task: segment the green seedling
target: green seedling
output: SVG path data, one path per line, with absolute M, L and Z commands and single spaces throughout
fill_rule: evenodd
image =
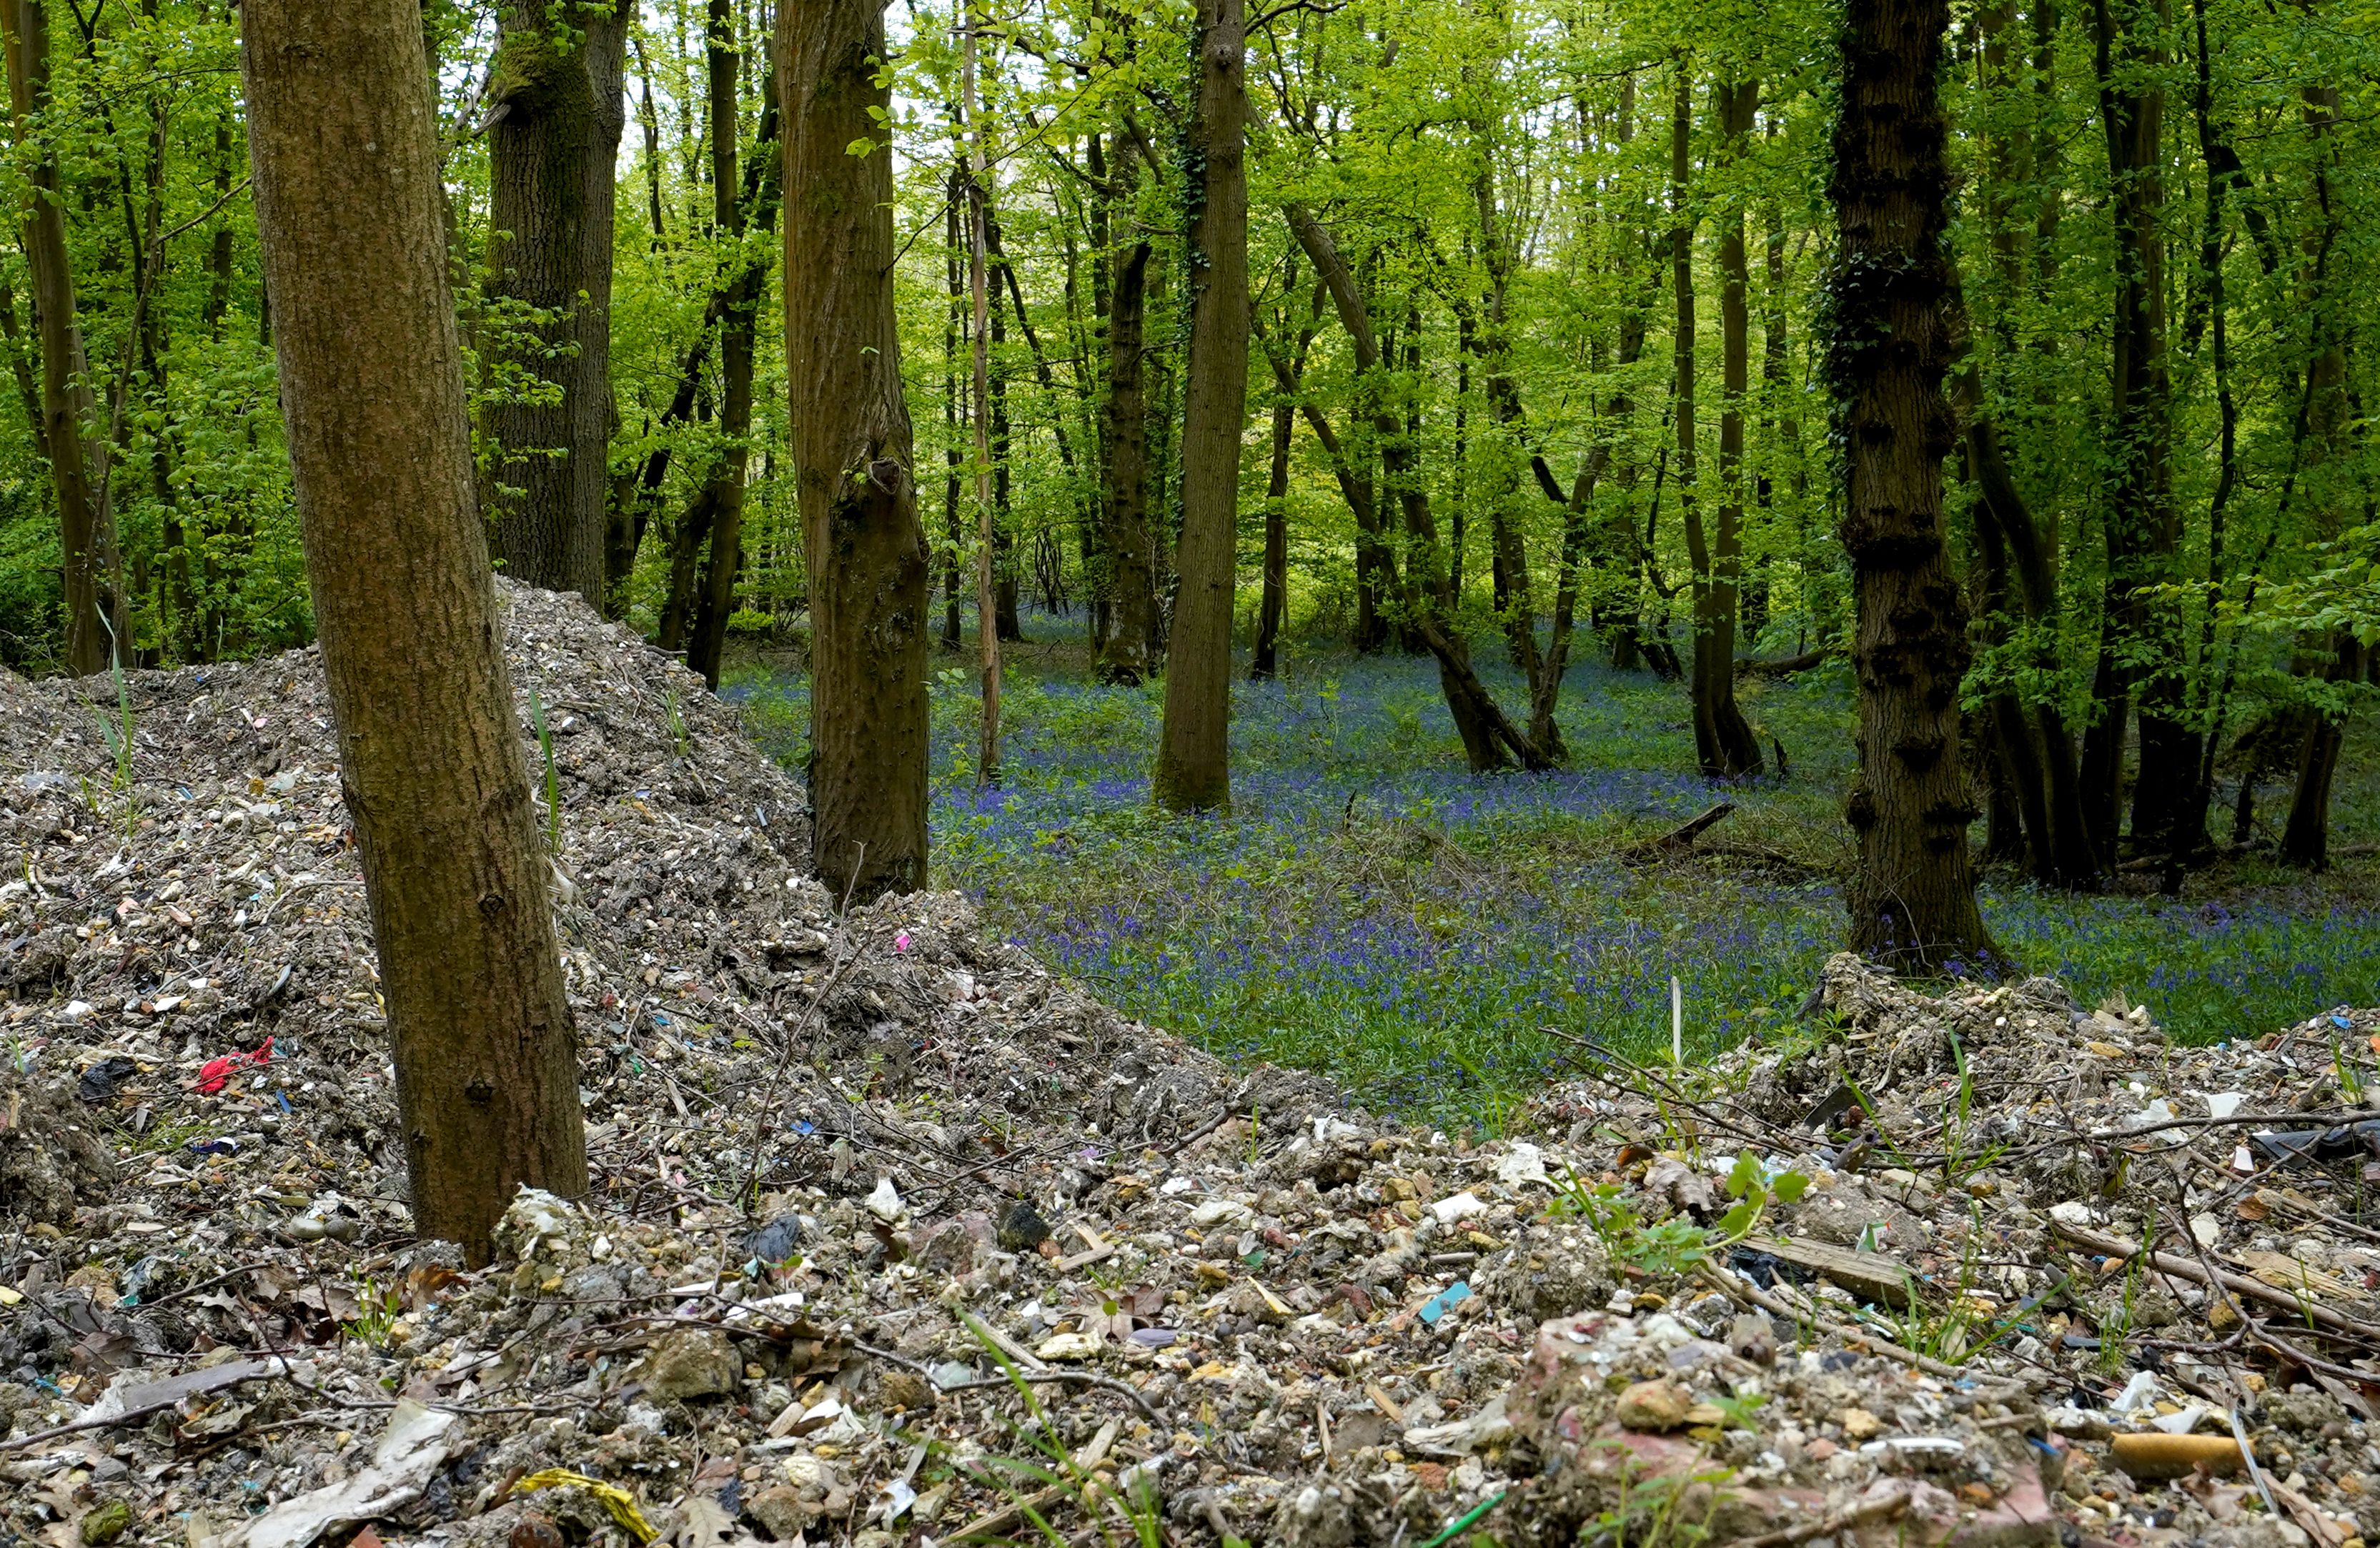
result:
M 553 743 L 547 717 L 536 687 L 532 683 L 528 689 L 533 722 L 542 754 L 545 792 L 548 815 L 547 837 L 550 853 L 558 857 L 562 851 L 562 807 Z

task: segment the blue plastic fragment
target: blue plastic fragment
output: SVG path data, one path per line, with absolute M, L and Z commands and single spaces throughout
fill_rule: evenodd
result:
M 281 1110 L 285 1114 L 294 1112 L 285 1093 L 276 1091 L 275 1095 Z
M 2354 1024 L 2350 1018 L 2342 1014 L 2333 1013 L 2330 1019 L 2334 1026 L 2341 1030 L 2353 1030 Z
M 1458 1281 L 1423 1305 L 1418 1314 L 1424 1324 L 1434 1325 L 1455 1305 L 1471 1297 L 1472 1292 L 1466 1281 Z

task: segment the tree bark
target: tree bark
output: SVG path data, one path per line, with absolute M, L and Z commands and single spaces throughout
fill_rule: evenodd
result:
M 1268 681 L 1277 674 L 1278 647 L 1286 611 L 1287 531 L 1286 510 L 1295 409 L 1286 401 L 1276 401 L 1270 411 L 1270 452 L 1265 512 L 1261 592 L 1249 674 L 1251 681 Z
M 1836 441 L 1847 450 L 1842 539 L 1853 568 L 1858 620 L 1852 659 L 1859 688 L 1858 772 L 1845 809 L 1859 852 L 1847 891 L 1852 949 L 1897 966 L 1929 971 L 1998 955 L 1976 908 L 1966 829 L 1977 816 L 1960 753 L 1959 684 L 1969 660 L 1964 604 L 1949 566 L 1944 534 L 1942 464 L 1956 429 L 1942 387 L 1953 349 L 1946 238 L 1949 188 L 1946 125 L 1938 95 L 1949 0 L 1848 0 L 1841 44 L 1841 106 L 1833 135 L 1834 169 L 1829 192 L 1837 212 L 1838 257 L 1830 284 L 1835 321 L 1826 361 L 1840 416 Z
M 811 595 L 813 866 L 831 891 L 865 900 L 927 882 L 928 553 L 916 506 L 912 432 L 901 388 L 899 335 L 893 293 L 892 172 L 888 146 L 853 156 L 848 147 L 880 131 L 869 109 L 890 112 L 890 88 L 879 82 L 887 45 L 880 0 L 781 0 L 776 51 L 785 145 L 783 163 L 789 402 Z
M 342 784 L 360 855 L 389 1022 L 417 1233 L 458 1242 L 475 1267 L 492 1256 L 491 1230 L 521 1185 L 577 1197 L 588 1189 L 574 1035 L 474 482 L 437 167 L 436 117 L 416 0 L 245 0 L 243 67 L 258 223 L 312 600 L 338 737 Z
M 1151 671 L 1157 623 L 1148 507 L 1149 477 L 1143 333 L 1151 245 L 1141 239 L 1125 251 L 1115 267 L 1108 327 L 1109 386 L 1104 407 L 1110 473 L 1105 503 L 1112 611 L 1111 625 L 1099 654 L 1099 674 L 1103 682 L 1135 685 Z
M 1183 437 L 1182 529 L 1177 553 L 1179 583 L 1169 641 L 1165 707 L 1153 782 L 1154 801 L 1172 812 L 1219 810 L 1229 807 L 1229 732 L 1240 448 L 1245 426 L 1249 326 L 1244 0 L 1200 0 L 1196 38 L 1199 87 L 1194 140 L 1200 168 L 1189 237 L 1190 332 Z
M 59 170 L 54 152 L 37 156 L 27 173 L 31 194 L 22 236 L 30 277 L 42 367 L 41 439 L 50 456 L 50 478 L 59 513 L 67 671 L 78 676 L 106 671 L 120 641 L 129 666 L 128 606 L 114 522 L 94 487 L 88 438 L 97 432 L 71 262 L 67 244 Z M 13 22 L 6 42 L 13 103 L 20 137 L 30 118 L 50 111 L 50 47 L 45 0 L 0 0 L 0 13 Z
M 609 4 L 565 8 L 561 0 L 508 0 L 502 6 L 490 141 L 492 203 L 491 290 L 541 314 L 531 351 L 557 351 L 548 379 L 561 389 L 554 404 L 499 404 L 490 415 L 498 454 L 496 538 L 508 574 L 526 584 L 575 592 L 600 606 L 605 574 L 610 313 L 615 157 L 625 117 L 625 18 Z M 570 47 L 556 47 L 557 32 L 577 37 Z
M 1706 532 L 1699 478 L 1696 387 L 1696 308 L 1692 266 L 1693 221 L 1688 201 L 1693 87 L 1689 63 L 1682 54 L 1677 61 L 1671 120 L 1671 260 L 1675 317 L 1673 367 L 1676 393 L 1677 488 L 1692 567 L 1693 653 L 1689 684 L 1699 768 L 1706 778 L 1737 778 L 1761 771 L 1759 746 L 1734 699 L 1734 647 L 1742 505 L 1730 484 L 1721 489 L 1717 534 Z M 1748 362 L 1742 228 L 1739 212 L 1722 236 L 1723 394 L 1731 408 L 1722 415 L 1721 479 L 1740 476 L 1742 440 L 1741 399 Z M 1722 137 L 1731 144 L 1749 129 L 1757 86 L 1718 83 L 1712 88 Z M 1725 444 L 1730 417 L 1733 426 L 1732 456 Z
M 714 296 L 712 309 L 719 311 L 722 388 L 721 410 L 722 450 L 708 477 L 702 497 L 710 504 L 710 559 L 688 645 L 688 663 L 715 692 L 719 684 L 724 637 L 742 558 L 741 518 L 745 503 L 759 314 L 770 266 L 767 259 L 744 257 L 741 241 L 750 224 L 773 228 L 781 175 L 763 175 L 758 186 L 758 209 L 748 210 L 736 192 L 746 186 L 738 176 L 736 86 L 739 67 L 730 0 L 710 0 L 708 18 L 709 91 L 715 221 L 725 237 L 724 248 L 736 255 Z M 767 163 L 779 153 L 780 116 L 772 100 L 762 111 L 754 158 L 774 175 Z
M 2116 243 L 2116 279 L 2112 308 L 2109 441 L 2118 463 L 2105 519 L 2109 590 L 2094 693 L 2104 713 L 2086 734 L 2083 765 L 2087 816 L 2099 853 L 2115 854 L 2127 711 L 2136 699 L 2140 721 L 2140 768 L 2134 789 L 2132 835 L 2137 845 L 2161 853 L 2192 853 L 2205 839 L 2175 829 L 2199 760 L 2196 734 L 2185 721 L 2182 694 L 2187 663 L 2174 603 L 2150 595 L 2150 589 L 2179 578 L 2180 520 L 2170 478 L 2171 403 L 2166 355 L 2163 207 L 2163 90 L 2155 83 L 2165 54 L 2154 39 L 2164 19 L 2162 0 L 2092 0 L 2101 112 L 2109 164 Z M 2131 5 L 2133 13 L 2119 20 L 2111 5 Z
M 971 8 L 964 29 L 963 105 L 971 143 L 968 184 L 968 279 L 971 311 L 974 478 L 978 525 L 975 560 L 980 701 L 978 784 L 995 787 L 1001 780 L 1000 745 L 1002 672 L 994 571 L 995 512 L 992 501 L 986 240 L 988 170 L 985 130 L 977 98 L 978 24 Z
M 1293 203 L 1283 208 L 1291 231 L 1330 293 L 1354 352 L 1360 394 L 1381 446 L 1384 471 L 1403 509 L 1409 544 L 1407 565 L 1398 582 L 1398 601 L 1420 644 L 1438 659 L 1443 695 L 1475 773 L 1508 765 L 1507 752 L 1531 770 L 1549 767 L 1542 752 L 1497 704 L 1471 665 L 1466 640 L 1439 613 L 1445 587 L 1442 561 L 1427 492 L 1415 474 L 1415 454 L 1402 423 L 1380 396 L 1378 382 L 1384 355 L 1354 274 L 1328 231 L 1305 206 Z M 1318 415 L 1309 415 L 1319 435 L 1326 422 Z M 1341 476 L 1353 500 L 1355 480 Z

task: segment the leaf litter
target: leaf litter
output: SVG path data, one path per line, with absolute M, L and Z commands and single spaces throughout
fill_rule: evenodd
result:
M 1222 1061 L 1113 1011 L 985 932 L 965 899 L 929 893 L 838 913 L 806 870 L 803 793 L 684 668 L 569 599 L 499 583 L 532 788 L 561 793 L 553 901 L 577 1024 L 593 1191 L 581 1202 L 522 1193 L 483 1272 L 413 1236 L 362 894 L 314 655 L 127 677 L 134 730 L 128 787 L 99 705 L 60 682 L 0 681 L 0 813 L 15 849 L 0 894 L 0 980 L 9 987 L 0 1111 L 0 1531 L 30 1542 L 279 1548 L 404 1541 L 534 1547 L 984 1541 L 1353 1543 L 1922 1543 L 2356 1548 L 2380 1530 L 2380 1455 L 2367 1439 L 2380 1373 L 2374 1011 L 2346 1010 L 2206 1049 L 2174 1047 L 2142 1006 L 2076 1007 L 2048 980 L 1925 992 L 1836 957 L 1800 1025 L 1690 1070 L 1642 1069 L 1582 1045 L 1574 1070 L 1486 1142 L 1381 1122 L 1317 1076 Z

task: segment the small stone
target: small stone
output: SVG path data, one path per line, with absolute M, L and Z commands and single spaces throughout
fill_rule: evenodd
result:
M 780 1484 L 759 1492 L 746 1504 L 746 1512 L 779 1542 L 789 1542 L 800 1536 L 816 1513 L 804 1506 L 800 1489 L 787 1484 Z
M 549 1518 L 541 1515 L 531 1513 L 523 1515 L 513 1527 L 508 1536 L 508 1548 L 565 1548 L 565 1540 L 556 1525 Z
M 111 1499 L 101 1505 L 84 1517 L 79 1525 L 79 1538 L 85 1548 L 96 1548 L 115 1542 L 129 1529 L 132 1519 L 129 1506 L 122 1499 Z
M 1035 1351 L 1038 1358 L 1046 1361 L 1081 1361 L 1093 1359 L 1099 1354 L 1101 1347 L 1099 1339 L 1091 1335 L 1077 1332 L 1055 1334 L 1042 1342 Z
M 864 1202 L 867 1209 L 880 1219 L 889 1223 L 898 1220 L 906 1209 L 891 1179 L 880 1178 L 875 1188 Z
M 1018 1200 L 1002 1216 L 997 1234 L 998 1247 L 1012 1252 L 1025 1252 L 1032 1251 L 1051 1235 L 1050 1227 L 1028 1201 Z
M 1737 1356 L 1759 1365 L 1770 1365 L 1776 1358 L 1777 1347 L 1774 1331 L 1767 1318 L 1759 1313 L 1748 1312 L 1734 1317 L 1730 1332 L 1728 1348 Z
M 639 1376 L 648 1397 L 662 1403 L 734 1392 L 741 1365 L 731 1341 L 724 1334 L 700 1330 L 682 1330 L 666 1336 L 654 1345 L 640 1366 Z
M 920 1412 L 931 1409 L 937 1399 L 932 1384 L 923 1375 L 906 1371 L 896 1371 L 885 1374 L 880 1381 L 880 1389 L 885 1406 L 891 1409 Z
M 1849 1407 L 1839 1410 L 1834 1420 L 1842 1429 L 1846 1439 L 1854 1443 L 1862 1443 L 1874 1438 L 1880 1433 L 1883 1427 L 1881 1420 L 1870 1411 L 1855 1407 Z
M 1687 1423 L 1692 1406 L 1687 1395 L 1670 1382 L 1650 1381 L 1633 1384 L 1621 1393 L 1614 1409 L 1616 1421 L 1624 1428 L 1635 1431 L 1659 1433 L 1679 1429 Z

